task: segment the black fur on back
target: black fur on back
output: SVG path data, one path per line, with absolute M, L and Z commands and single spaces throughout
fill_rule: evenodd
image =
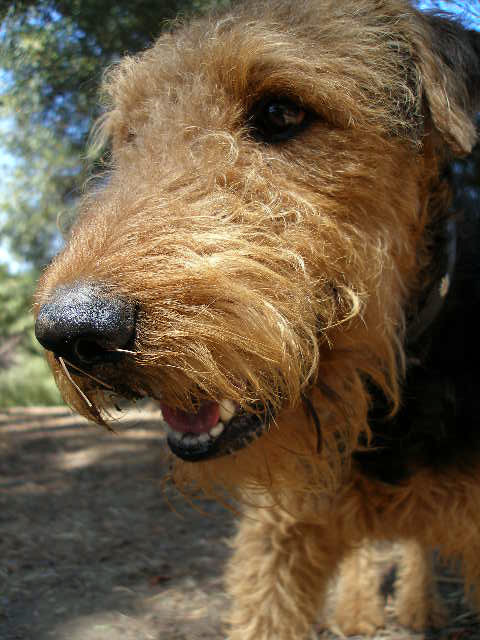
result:
M 449 292 L 442 308 L 435 320 L 407 351 L 408 362 L 407 373 L 403 388 L 401 408 L 392 420 L 388 418 L 388 410 L 382 397 L 372 390 L 374 400 L 370 415 L 370 425 L 374 434 L 368 451 L 357 452 L 354 457 L 357 465 L 363 473 L 389 483 L 404 482 L 413 472 L 426 467 L 440 471 L 453 467 L 467 470 L 480 462 L 480 364 L 478 352 L 480 325 L 480 145 L 478 145 L 466 160 L 455 162 L 450 169 L 457 223 L 457 260 Z

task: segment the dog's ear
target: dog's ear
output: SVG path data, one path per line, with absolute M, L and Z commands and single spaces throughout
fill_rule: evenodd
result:
M 426 15 L 425 21 L 429 43 L 426 47 L 422 42 L 418 65 L 421 76 L 421 84 L 434 125 L 456 156 L 469 153 L 474 145 L 477 137 L 475 122 L 477 113 L 480 109 L 480 33 L 463 28 L 460 24 L 438 16 Z

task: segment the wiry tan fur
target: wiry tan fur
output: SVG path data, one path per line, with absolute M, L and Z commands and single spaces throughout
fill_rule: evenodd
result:
M 112 141 L 109 178 L 85 197 L 78 221 L 64 250 L 43 275 L 36 297 L 36 309 L 60 286 L 79 280 L 101 282 L 110 292 L 136 301 L 139 310 L 135 348 L 118 368 L 99 367 L 97 377 L 113 387 L 163 399 L 170 406 L 191 410 L 201 400 L 230 398 L 248 411 L 260 402 L 275 416 L 270 428 L 257 442 L 230 456 L 193 464 L 175 462 L 175 480 L 184 487 L 191 483 L 213 493 L 219 486 L 240 494 L 247 507 L 236 538 L 227 580 L 233 599 L 230 640 L 288 640 L 306 638 L 321 607 L 327 582 L 341 560 L 368 539 L 405 539 L 424 548 L 440 544 L 444 552 L 462 557 L 468 579 L 474 584 L 480 580 L 478 516 L 480 489 L 475 476 L 418 471 L 405 485 L 389 486 L 360 476 L 351 462 L 351 453 L 369 441 L 367 378 L 384 391 L 394 413 L 401 402 L 406 314 L 420 287 L 430 253 L 426 228 L 445 208 L 449 197 L 438 171 L 448 154 L 468 153 L 476 137 L 466 87 L 434 51 L 429 22 L 404 0 L 301 0 L 297 2 L 250 3 L 173 30 L 142 55 L 125 59 L 107 73 L 104 86 L 109 108 L 99 127 L 99 139 Z M 288 96 L 319 114 L 311 126 L 284 145 L 264 145 L 249 134 L 248 114 L 254 104 L 263 96 Z M 90 408 L 52 354 L 48 356 L 63 396 L 75 410 L 98 422 L 107 419 L 109 394 L 97 381 L 70 373 L 92 404 Z M 381 606 L 361 607 L 347 594 L 344 601 L 353 603 L 336 616 L 343 630 L 371 632 L 382 623 Z M 409 568 L 398 611 L 403 622 L 422 628 L 430 618 L 427 611 L 409 615 L 409 599 L 425 601 L 425 579 L 419 578 L 408 593 Z M 303 400 L 306 396 L 321 421 L 321 440 Z M 412 552 L 417 568 L 425 562 L 422 552 Z M 362 564 L 362 555 L 349 561 Z

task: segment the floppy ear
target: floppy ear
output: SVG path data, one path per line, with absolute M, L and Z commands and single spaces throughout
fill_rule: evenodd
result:
M 480 33 L 463 28 L 460 24 L 438 16 L 426 15 L 427 38 L 429 44 L 421 43 L 418 64 L 424 93 L 434 125 L 451 149 L 457 155 L 468 154 L 474 145 L 477 137 L 475 122 L 477 113 L 480 109 Z

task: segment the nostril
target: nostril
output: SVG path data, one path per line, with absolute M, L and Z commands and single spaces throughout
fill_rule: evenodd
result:
M 40 308 L 36 322 L 35 331 L 38 341 L 48 350 L 80 367 L 100 363 L 113 361 L 123 356 L 118 350 L 132 345 L 135 335 L 136 307 L 131 301 L 113 295 L 97 283 L 74 283 L 73 285 L 59 287 L 53 294 L 49 301 Z
M 110 353 L 115 353 L 115 348 L 109 350 L 93 339 L 85 338 L 81 337 L 74 342 L 72 351 L 76 361 L 89 365 L 99 362 L 106 359 Z

